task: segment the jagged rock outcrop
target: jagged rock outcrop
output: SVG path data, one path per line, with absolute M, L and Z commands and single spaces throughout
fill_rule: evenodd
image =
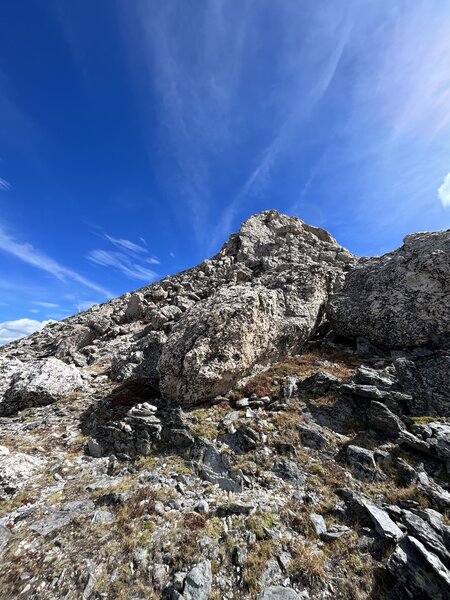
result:
M 394 363 L 399 381 L 402 386 L 411 396 L 408 406 L 412 414 L 450 416 L 450 352 L 439 351 L 435 352 L 422 352 L 417 356 L 410 356 L 406 355 L 397 359 Z
M 175 325 L 164 346 L 158 365 L 162 392 L 167 398 L 184 402 L 192 402 L 199 398 L 208 398 L 227 392 L 236 380 L 248 374 L 255 364 L 267 364 L 271 361 L 278 360 L 295 351 L 310 337 L 321 322 L 328 299 L 336 278 L 342 277 L 346 269 L 353 261 L 351 255 L 341 248 L 326 232 L 305 225 L 299 220 L 286 218 L 272 210 L 249 219 L 224 247 L 216 257 L 207 263 L 206 275 L 215 274 L 224 262 L 229 264 L 228 272 L 221 285 L 191 310 Z
M 450 238 L 450 230 L 431 233 L 418 233 L 407 236 L 401 248 L 380 257 L 360 260 L 347 276 L 344 285 L 334 295 L 329 307 L 329 316 L 336 332 L 347 337 L 364 337 L 374 344 L 388 348 L 412 348 L 426 344 L 448 349 L 450 345 Z

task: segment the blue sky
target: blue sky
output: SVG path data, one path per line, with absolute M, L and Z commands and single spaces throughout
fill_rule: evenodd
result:
M 313 0 L 163 0 L 16 0 L 4 3 L 0 25 L 0 343 L 29 332 L 50 319 L 58 319 L 195 264 L 214 253 L 248 215 L 272 207 L 328 229 L 346 247 L 360 255 L 381 254 L 398 246 L 407 232 L 450 228 L 450 3 L 439 0 Z

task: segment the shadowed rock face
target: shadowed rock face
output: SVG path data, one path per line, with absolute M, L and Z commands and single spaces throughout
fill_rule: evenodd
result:
M 402 247 L 383 256 L 360 261 L 348 275 L 342 288 L 335 293 L 329 307 L 329 315 L 336 332 L 348 337 L 364 336 L 374 344 L 389 348 L 399 348 L 414 347 L 431 343 L 438 348 L 450 348 L 450 230 L 431 233 L 419 233 L 407 236 Z

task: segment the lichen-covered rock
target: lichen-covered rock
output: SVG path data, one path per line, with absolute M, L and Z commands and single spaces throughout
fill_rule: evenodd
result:
M 172 333 L 163 349 L 158 368 L 161 380 L 160 387 L 164 397 L 183 402 L 194 402 L 201 399 L 210 398 L 228 391 L 237 380 L 248 372 L 257 361 L 265 363 L 279 354 L 298 348 L 302 339 L 302 331 L 293 322 L 290 329 L 291 337 L 287 340 L 283 326 L 284 316 L 282 307 L 284 303 L 282 293 L 274 290 L 253 289 L 242 286 L 237 286 L 230 289 L 221 290 L 192 310 Z
M 408 590 L 408 597 L 428 598 L 435 600 L 444 600 L 448 598 L 450 587 L 450 572 L 435 554 L 413 536 L 408 536 L 400 542 L 389 559 L 387 565 L 389 572 Z
M 29 483 L 31 477 L 45 465 L 45 459 L 20 452 L 10 451 L 6 446 L 0 446 L 0 499 L 3 494 L 12 494 L 26 487 Z
M 66 364 L 58 359 L 53 357 L 27 364 L 13 375 L 9 388 L 5 391 L 3 402 L 0 403 L 0 416 L 10 416 L 25 408 L 33 406 L 42 406 L 53 403 L 70 394 L 83 389 L 84 385 L 79 371 L 75 366 Z
M 448 308 L 450 300 L 450 230 L 431 233 L 419 233 L 407 236 L 402 247 L 384 256 L 361 260 L 347 276 L 343 287 L 335 293 L 329 307 L 329 314 L 336 333 L 349 337 L 363 336 L 375 344 L 389 348 L 414 347 L 429 343 L 442 348 L 448 348 L 450 343 L 450 312 Z
M 210 596 L 212 584 L 212 577 L 211 562 L 208 560 L 204 560 L 193 567 L 188 573 L 185 579 L 183 597 L 186 600 L 208 600 Z
M 10 385 L 13 375 L 23 367 L 23 363 L 19 360 L 13 357 L 0 357 L 0 403 L 3 395 Z

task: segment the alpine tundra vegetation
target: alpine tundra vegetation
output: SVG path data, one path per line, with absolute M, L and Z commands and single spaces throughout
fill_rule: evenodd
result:
M 406 236 L 402 247 L 381 257 L 358 258 L 339 245 L 327 231 L 271 210 L 250 217 L 213 258 L 182 272 L 58 322 L 0 348 L 0 598 L 144 600 L 249 600 L 398 600 L 406 598 L 444 600 L 450 597 L 450 230 Z

